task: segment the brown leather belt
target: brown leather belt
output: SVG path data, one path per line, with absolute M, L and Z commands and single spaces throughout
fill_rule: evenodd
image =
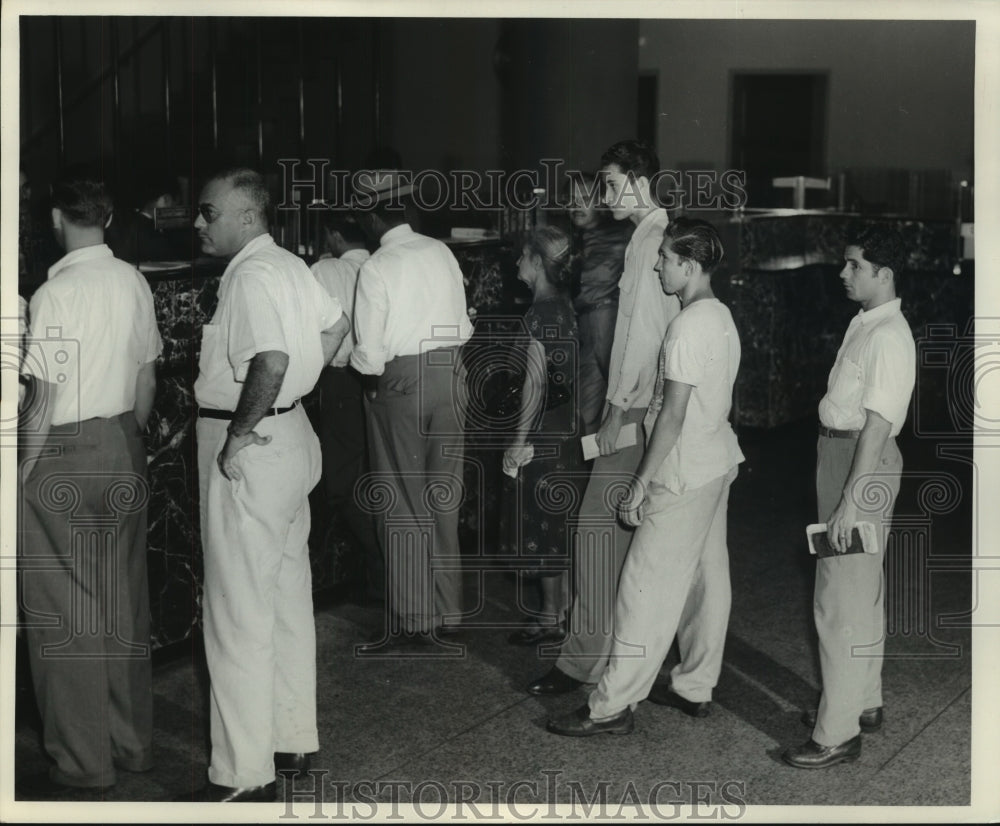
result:
M 819 434 L 829 438 L 854 439 L 858 438 L 860 431 L 856 430 L 838 430 L 832 429 L 820 424 L 819 427 Z

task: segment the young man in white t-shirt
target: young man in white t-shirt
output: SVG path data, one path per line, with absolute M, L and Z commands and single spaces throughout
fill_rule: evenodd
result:
M 681 218 L 666 226 L 656 267 L 664 293 L 679 297 L 682 311 L 671 323 L 663 343 L 656 389 L 645 420 L 648 436 L 647 448 L 619 509 L 622 521 L 637 528 L 621 575 L 615 613 L 615 640 L 609 664 L 588 703 L 570 714 L 550 720 L 548 731 L 567 736 L 587 736 L 600 733 L 627 734 L 634 729 L 632 710 L 643 699 L 674 707 L 693 717 L 705 717 L 720 672 L 731 599 L 726 528 L 729 489 L 743 456 L 728 420 L 741 351 L 738 335 L 729 311 L 713 294 L 710 277 L 724 255 L 717 232 L 707 222 Z M 653 686 L 676 633 L 682 661 L 671 671 L 671 686 Z

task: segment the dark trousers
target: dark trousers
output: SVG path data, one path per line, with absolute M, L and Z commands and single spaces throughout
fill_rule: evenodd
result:
M 355 486 L 369 468 L 365 412 L 361 381 L 356 372 L 349 368 L 328 367 L 322 371 L 319 381 L 321 412 L 319 434 L 322 450 L 323 482 L 328 504 L 342 519 L 355 542 L 364 566 L 368 595 L 382 597 L 385 585 L 385 567 L 372 515 L 361 508 L 355 495 Z
M 427 633 L 449 616 L 455 623 L 462 612 L 458 518 L 464 490 L 463 484 L 465 371 L 460 364 L 460 347 L 436 349 L 422 356 L 399 356 L 388 363 L 378 381 L 377 398 L 368 403 L 372 468 L 365 494 L 366 507 L 380 512 L 375 521 L 386 562 L 390 619 L 399 626 L 389 630 Z
M 52 428 L 44 454 L 21 490 L 20 553 L 24 624 L 35 694 L 42 720 L 44 747 L 56 763 L 50 774 L 56 782 L 82 787 L 110 785 L 116 781 L 115 766 L 139 772 L 152 767 L 152 705 L 149 600 L 146 561 L 146 503 L 148 496 L 145 447 L 131 410 L 117 417 Z

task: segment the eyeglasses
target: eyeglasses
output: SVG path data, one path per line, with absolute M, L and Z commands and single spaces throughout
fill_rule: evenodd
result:
M 222 213 L 212 205 L 207 203 L 202 203 L 198 205 L 198 212 L 207 224 L 212 224 Z

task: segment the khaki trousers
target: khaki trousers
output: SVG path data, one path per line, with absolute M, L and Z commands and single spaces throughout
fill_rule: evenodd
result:
M 616 637 L 607 668 L 589 700 L 592 719 L 611 716 L 646 699 L 676 635 L 680 652 L 680 662 L 671 672 L 671 686 L 677 694 L 694 702 L 709 701 L 720 674 L 731 602 L 727 537 L 728 490 L 737 473 L 737 467 L 703 486 L 678 495 L 651 484 L 643 522 L 636 530 L 622 573 L 615 613 Z
M 624 424 L 636 422 L 638 440 L 635 446 L 595 459 L 579 514 L 573 553 L 574 596 L 569 616 L 569 631 L 556 664 L 561 671 L 583 682 L 597 682 L 606 667 L 614 638 L 615 603 L 620 573 L 633 538 L 633 530 L 622 525 L 616 515 L 617 500 L 633 478 L 644 451 L 642 427 L 647 408 L 633 408 L 625 413 Z
M 902 473 L 902 458 L 894 439 L 889 439 L 883 451 L 877 472 L 862 483 L 857 495 L 859 521 L 873 521 L 881 540 L 879 553 L 842 555 L 817 560 L 814 599 L 814 615 L 818 635 L 820 663 L 823 689 L 812 739 L 824 747 L 840 745 L 860 733 L 858 717 L 863 709 L 882 707 L 881 676 L 884 648 L 884 603 L 885 581 L 883 565 L 886 539 Z M 857 440 L 821 436 L 818 441 L 816 482 L 819 520 L 826 521 L 841 498 L 857 445 Z

